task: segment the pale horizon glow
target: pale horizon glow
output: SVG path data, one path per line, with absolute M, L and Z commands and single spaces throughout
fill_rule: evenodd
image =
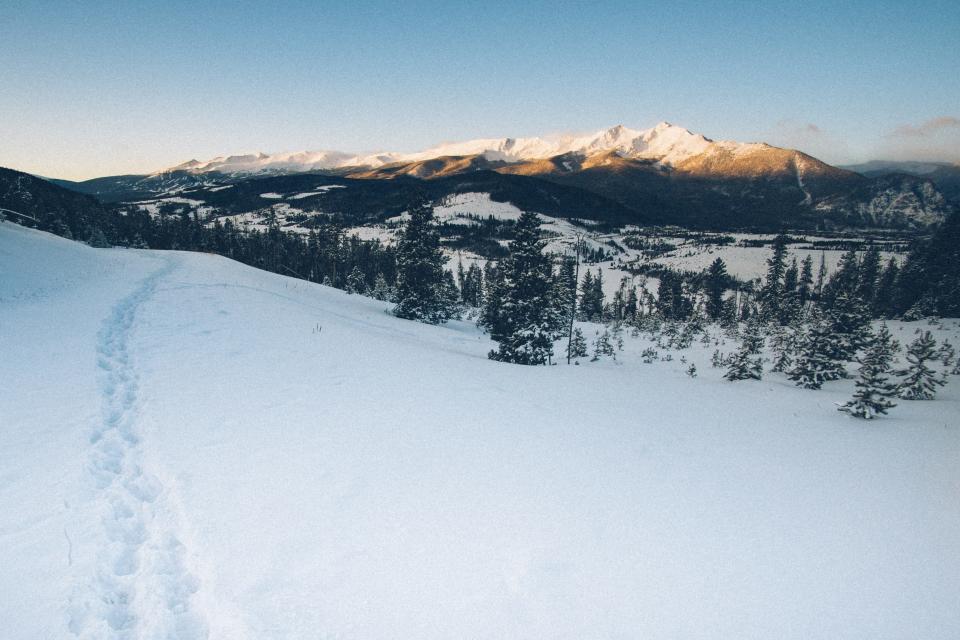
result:
M 880 159 L 960 162 L 960 84 L 953 81 L 960 56 L 960 6 L 954 2 L 778 3 L 602 3 L 598 6 L 492 2 L 470 7 L 457 3 L 351 4 L 291 2 L 275 7 L 229 3 L 57 3 L 53 6 L 13 0 L 0 5 L 0 33 L 11 61 L 0 69 L 0 166 L 56 178 L 79 179 L 128 173 L 150 173 L 191 160 L 246 153 L 333 150 L 354 153 L 419 151 L 447 141 L 588 132 L 618 125 L 643 130 L 665 120 L 704 136 L 796 148 L 835 165 Z

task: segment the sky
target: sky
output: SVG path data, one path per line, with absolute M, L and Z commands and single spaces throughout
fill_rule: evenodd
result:
M 5 58 L 0 67 L 0 165 L 45 176 L 73 179 L 159 170 L 185 161 L 233 153 L 333 149 L 350 152 L 415 151 L 443 141 L 590 131 L 619 124 L 643 129 L 665 120 L 715 139 L 758 141 L 801 149 L 835 165 L 877 159 L 960 160 L 960 2 L 750 2 L 561 2 L 192 2 L 3 0 L 0 4 L 0 36 Z

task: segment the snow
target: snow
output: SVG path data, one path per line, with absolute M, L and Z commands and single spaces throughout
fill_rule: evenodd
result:
M 458 218 L 462 218 L 469 215 L 478 216 L 482 218 L 492 217 L 502 220 L 518 220 L 522 212 L 519 208 L 508 202 L 498 202 L 491 200 L 489 193 L 481 192 L 468 192 L 449 196 L 434 207 L 434 217 L 438 220 L 451 222 Z
M 708 138 L 667 122 L 662 122 L 651 128 L 636 130 L 619 125 L 582 135 L 565 134 L 541 137 L 513 138 L 486 138 L 444 143 L 414 153 L 392 152 L 379 152 L 371 154 L 359 154 L 336 151 L 306 151 L 269 154 L 261 152 L 217 157 L 204 162 L 193 160 L 159 172 L 155 175 L 178 171 L 187 171 L 193 173 L 216 172 L 229 174 L 306 172 L 356 166 L 379 167 L 389 163 L 422 161 L 447 156 L 482 155 L 492 161 L 516 162 L 550 157 L 570 153 L 581 155 L 612 151 L 631 157 L 654 159 L 664 165 L 673 165 L 709 150 L 714 143 Z M 738 149 L 740 144 L 728 142 L 729 149 Z
M 346 185 L 323 185 L 315 188 L 315 191 L 303 192 L 289 196 L 288 199 L 300 199 L 317 195 L 322 195 L 333 189 L 346 188 Z
M 283 198 L 283 195 L 278 193 L 272 192 L 263 193 L 259 194 L 261 198 L 268 199 L 279 199 Z
M 214 207 L 207 206 L 204 201 L 195 199 L 174 196 L 174 197 L 167 196 L 160 198 L 147 200 L 143 200 L 133 203 L 136 207 L 154 217 L 159 216 L 161 206 L 167 204 L 176 204 L 185 205 L 192 210 L 197 212 L 201 217 L 205 217 L 214 211 Z
M 960 384 L 952 380 L 932 402 L 902 402 L 888 417 L 865 424 L 837 412 L 834 403 L 848 398 L 853 381 L 832 382 L 823 392 L 801 391 L 776 374 L 757 382 L 728 383 L 708 363 L 714 345 L 682 352 L 699 366 L 700 378 L 689 379 L 680 360 L 642 364 L 643 338 L 629 338 L 617 361 L 529 369 L 486 360 L 491 342 L 467 322 L 435 327 L 394 319 L 383 303 L 256 270 L 210 254 L 97 249 L 0 222 L 0 583 L 0 613 L 4 638 L 616 638 L 956 638 L 960 632 Z M 892 324 L 894 336 L 904 342 L 927 323 Z M 958 344 L 956 320 L 936 332 Z

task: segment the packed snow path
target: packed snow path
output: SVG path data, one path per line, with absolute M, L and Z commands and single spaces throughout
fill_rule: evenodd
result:
M 130 342 L 140 307 L 153 293 L 159 281 L 175 268 L 175 259 L 167 258 L 167 265 L 147 277 L 137 290 L 117 304 L 98 335 L 97 359 L 102 397 L 102 420 L 91 433 L 88 467 L 90 478 L 99 493 L 97 499 L 103 526 L 96 572 L 74 597 L 70 607 L 69 629 L 80 638 L 180 639 L 185 640 L 204 638 L 207 634 L 203 621 L 193 608 L 191 600 L 199 582 L 186 566 L 185 550 L 175 531 L 176 516 L 165 500 L 165 488 L 158 478 L 143 468 L 140 438 L 137 427 L 139 398 L 137 372 Z
M 820 392 L 802 391 L 777 374 L 743 383 L 725 382 L 709 362 L 714 347 L 729 352 L 733 343 L 700 345 L 648 366 L 639 355 L 651 343 L 628 335 L 617 360 L 529 369 L 486 360 L 491 342 L 468 322 L 436 327 L 393 319 L 384 303 L 266 273 L 212 255 L 93 248 L 0 222 L 0 525 L 0 636 L 5 640 L 128 640 L 487 639 L 594 638 L 796 640 L 847 638 L 953 640 L 960 634 L 960 386 L 954 379 L 930 402 L 902 402 L 888 417 L 865 424 L 836 411 L 852 390 L 853 380 L 830 383 Z M 896 339 L 907 343 L 925 323 L 890 323 Z M 934 333 L 960 344 L 957 320 L 947 320 Z M 700 377 L 690 379 L 682 358 L 696 364 Z

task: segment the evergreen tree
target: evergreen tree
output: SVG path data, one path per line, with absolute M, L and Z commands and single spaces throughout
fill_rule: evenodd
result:
M 348 275 L 345 288 L 345 291 L 350 294 L 356 293 L 359 294 L 363 294 L 366 289 L 366 285 L 363 273 L 359 266 L 354 266 Z
M 728 298 L 723 303 L 720 318 L 720 325 L 725 328 L 729 329 L 735 327 L 737 322 L 737 317 L 736 302 L 734 298 Z
M 441 290 L 441 303 L 448 313 L 448 318 L 459 318 L 462 311 L 461 298 L 461 294 L 452 271 L 444 270 L 444 275 Z
M 791 296 L 796 294 L 799 283 L 799 270 L 796 257 L 793 257 L 790 264 L 786 269 L 784 273 L 784 280 L 783 291 L 785 296 Z
M 801 268 L 798 285 L 798 296 L 800 305 L 803 306 L 811 297 L 813 285 L 812 262 L 812 258 L 809 253 L 804 259 L 802 263 Z
M 773 328 L 770 342 L 773 355 L 773 364 L 771 370 L 774 372 L 785 372 L 792 368 L 793 364 L 797 331 L 796 327 L 778 327 Z
M 605 327 L 603 332 L 598 334 L 594 341 L 594 353 L 592 361 L 596 361 L 603 357 L 613 357 L 615 360 L 615 352 L 610 337 L 610 333 Z
M 580 328 L 575 328 L 569 346 L 570 350 L 569 357 L 572 358 L 586 357 L 588 355 L 587 350 L 587 345 L 583 334 Z
M 928 367 L 927 363 L 936 359 L 936 342 L 929 331 L 923 331 L 918 338 L 909 345 L 906 356 L 909 365 L 906 370 L 897 371 L 896 375 L 903 378 L 898 387 L 897 394 L 901 399 L 912 400 L 929 400 L 934 398 L 936 393 L 936 387 L 944 385 L 945 381 L 934 371 Z
M 396 297 L 397 301 L 394 313 L 397 317 L 432 323 L 444 322 L 452 316 L 453 310 L 450 306 L 444 279 L 444 258 L 440 248 L 439 235 L 434 224 L 432 209 L 427 203 L 422 202 L 410 209 L 410 217 L 397 246 L 397 266 L 398 272 Z
M 374 285 L 372 292 L 372 295 L 375 299 L 385 301 L 393 301 L 393 293 L 392 289 L 388 284 L 385 277 L 382 273 L 378 273 Z
M 832 308 L 828 313 L 831 323 L 832 338 L 831 343 L 832 347 L 831 358 L 840 361 L 855 361 L 856 352 L 866 344 L 869 335 L 870 319 L 867 310 L 858 298 L 849 296 L 842 292 L 837 295 Z
M 868 346 L 864 355 L 860 360 L 859 376 L 856 382 L 856 389 L 852 399 L 837 408 L 838 410 L 859 418 L 871 419 L 878 415 L 885 415 L 888 409 L 896 406 L 889 398 L 896 394 L 896 385 L 889 382 L 888 375 L 889 369 L 887 347 L 880 340 L 874 339 Z
M 870 343 L 875 352 L 874 356 L 877 364 L 885 371 L 890 370 L 894 359 L 900 348 L 899 342 L 893 339 L 885 322 L 881 322 L 879 329 L 873 334 Z
M 95 248 L 107 248 L 111 246 L 106 237 L 103 231 L 100 227 L 95 227 L 90 230 L 87 242 L 88 245 Z
M 871 306 L 871 312 L 874 317 L 892 317 L 895 312 L 895 288 L 899 271 L 899 268 L 895 258 L 891 257 L 881 274 L 878 281 L 875 294 Z
M 729 278 L 724 261 L 718 257 L 713 261 L 708 269 L 704 284 L 707 301 L 706 311 L 710 318 L 715 321 L 719 321 L 723 313 L 723 307 L 724 303 L 723 296 L 728 284 Z
M 947 340 L 945 339 L 937 353 L 937 355 L 943 365 L 944 369 L 949 370 L 953 364 L 956 355 L 956 351 L 952 344 Z
M 580 292 L 578 308 L 578 318 L 584 321 L 589 321 L 593 320 L 596 311 L 594 297 L 595 289 L 593 283 L 593 274 L 588 268 L 580 284 Z
M 478 308 L 482 306 L 483 300 L 483 276 L 481 270 L 476 263 L 472 263 L 467 272 L 467 281 L 469 285 L 469 300 L 466 301 L 470 306 Z
M 821 252 L 821 257 L 818 269 L 817 279 L 815 284 L 816 296 L 818 300 L 822 297 L 826 279 L 827 273 L 825 258 L 825 252 Z
M 781 232 L 774 238 L 772 255 L 767 261 L 767 274 L 761 294 L 762 309 L 766 318 L 771 320 L 779 318 L 783 292 L 784 290 L 782 281 L 784 276 L 788 237 Z
M 830 278 L 823 291 L 821 298 L 827 308 L 831 308 L 840 296 L 844 296 L 848 299 L 856 298 L 860 279 L 858 258 L 855 250 L 851 249 L 841 257 L 837 269 Z
M 869 308 L 873 307 L 877 293 L 878 283 L 881 274 L 880 255 L 879 249 L 875 245 L 871 245 L 864 254 L 860 264 L 858 276 L 859 280 L 856 293 L 861 302 Z
M 469 292 L 469 284 L 467 281 L 466 273 L 463 267 L 462 259 L 457 262 L 456 281 L 460 294 L 461 301 L 465 303 L 468 301 L 464 298 Z
M 509 255 L 501 266 L 504 276 L 504 296 L 501 312 L 503 320 L 496 332 L 491 332 L 491 336 L 498 344 L 498 349 L 488 354 L 491 359 L 519 364 L 533 365 L 546 364 L 553 353 L 553 340 L 562 327 L 562 318 L 557 315 L 553 298 L 551 258 L 543 253 L 544 242 L 539 239 L 539 217 L 531 212 L 524 212 L 516 224 L 514 237 L 509 246 Z
M 492 334 L 502 334 L 508 331 L 503 310 L 506 288 L 502 270 L 488 262 L 484 269 L 484 302 L 478 324 Z
M 688 376 L 692 378 L 696 378 L 697 376 L 697 369 L 695 364 L 691 363 L 687 369 L 686 372 Z
M 592 319 L 601 323 L 604 319 L 604 312 L 605 298 L 603 288 L 603 270 L 598 268 L 597 274 L 592 283 L 593 288 L 590 299 L 592 304 L 590 311 Z
M 743 333 L 741 347 L 729 358 L 727 371 L 724 376 L 727 380 L 734 381 L 749 379 L 761 380 L 762 374 L 762 357 L 761 352 L 764 344 L 764 340 L 759 321 L 753 320 L 747 324 Z
M 788 372 L 788 378 L 799 386 L 810 389 L 819 389 L 825 381 L 838 380 L 846 375 L 842 361 L 836 359 L 835 337 L 828 322 L 820 314 L 815 314 L 808 325 L 800 341 L 799 348 L 792 367 Z

